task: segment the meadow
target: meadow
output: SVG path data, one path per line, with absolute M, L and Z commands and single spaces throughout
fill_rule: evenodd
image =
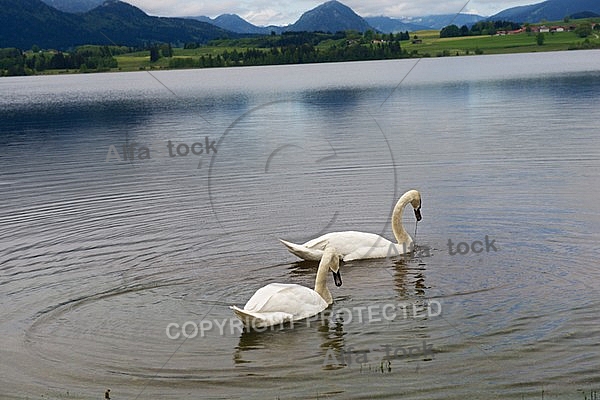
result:
M 419 56 L 466 55 L 478 53 L 483 54 L 498 54 L 553 51 L 558 51 L 582 48 L 592 48 L 600 46 L 600 36 L 595 32 L 589 37 L 585 39 L 579 37 L 573 32 L 566 32 L 544 33 L 544 41 L 542 45 L 537 45 L 537 38 L 535 33 L 524 33 L 509 35 L 493 35 L 471 36 L 448 38 L 439 38 L 439 31 L 420 31 L 411 34 L 411 38 L 417 37 L 422 43 L 403 42 L 403 48 L 411 53 L 418 52 Z

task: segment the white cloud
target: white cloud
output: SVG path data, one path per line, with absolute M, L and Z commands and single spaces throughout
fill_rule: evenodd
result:
M 449 14 L 458 13 L 465 5 L 465 1 L 461 0 L 449 0 L 442 2 L 435 0 L 407 1 L 382 0 L 371 3 L 366 3 L 356 0 L 350 0 L 345 3 L 362 16 L 377 16 L 381 15 L 393 17 L 419 16 L 437 14 Z
M 367 3 L 367 2 L 356 0 L 342 0 L 342 2 L 350 7 L 361 16 L 377 16 L 381 15 L 398 18 L 441 14 L 454 14 L 459 12 L 480 14 L 486 16 L 492 15 L 505 9 L 520 5 L 530 4 L 543 1 L 529 0 L 500 0 L 496 1 L 476 0 L 469 1 L 463 0 L 449 0 L 445 1 L 433 0 L 408 1 L 404 0 L 381 0 Z
M 129 3 L 143 10 L 150 15 L 167 16 L 171 17 L 188 16 L 200 16 L 202 15 L 214 17 L 226 13 L 236 13 L 239 3 L 234 1 L 225 1 L 213 2 L 203 1 L 181 0 L 124 0 Z
M 244 19 L 253 24 L 258 26 L 275 25 L 286 25 L 289 18 L 288 16 L 282 13 L 272 9 L 266 9 L 258 11 L 251 11 L 241 15 Z
M 240 14 L 246 19 L 256 25 L 286 25 L 295 22 L 304 12 L 316 7 L 324 1 L 312 0 L 289 1 L 285 0 L 247 0 L 243 2 L 245 11 Z

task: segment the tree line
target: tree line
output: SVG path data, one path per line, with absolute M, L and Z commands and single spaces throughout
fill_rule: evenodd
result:
M 86 45 L 77 47 L 73 52 L 51 51 L 41 51 L 37 46 L 33 46 L 31 50 L 26 52 L 16 48 L 6 48 L 0 49 L 0 76 L 10 76 L 31 75 L 49 70 L 78 70 L 82 72 L 93 71 L 107 71 L 118 66 L 116 60 L 113 56 L 117 54 L 123 54 L 131 51 L 132 49 L 128 47 L 114 46 L 104 46 Z
M 317 32 L 284 32 L 277 36 L 273 31 L 270 35 L 232 39 L 216 39 L 209 42 L 208 45 L 218 47 L 222 46 L 252 48 L 263 48 L 284 47 L 292 45 L 299 46 L 305 44 L 316 46 L 325 41 L 353 40 L 361 42 L 362 44 L 369 43 L 373 40 L 391 41 L 398 41 L 409 40 L 410 36 L 408 31 L 395 33 L 383 34 L 368 30 L 363 33 L 357 31 L 350 30 L 333 33 L 315 31 Z M 201 43 L 189 42 L 184 45 L 184 49 L 195 49 L 203 46 Z
M 465 25 L 459 28 L 457 25 L 450 25 L 443 28 L 440 32 L 440 38 L 453 37 L 487 35 L 494 35 L 499 31 L 508 31 L 517 30 L 525 27 L 525 31 L 529 33 L 532 31 L 530 23 L 521 24 L 509 21 L 481 21 L 476 23 L 469 28 Z M 576 35 L 582 38 L 586 38 L 591 35 L 592 35 L 594 30 L 600 30 L 600 24 L 584 21 L 575 26 L 574 31 Z M 563 22 L 568 23 L 571 21 L 566 16 Z
M 440 38 L 470 36 L 490 35 L 494 35 L 499 31 L 508 31 L 521 29 L 521 24 L 510 21 L 480 21 L 472 25 L 470 29 L 466 24 L 460 27 L 454 24 L 444 27 L 440 32 Z
M 293 64 L 391 59 L 409 57 L 408 53 L 402 49 L 400 41 L 410 39 L 408 31 L 388 34 L 381 34 L 368 30 L 363 33 L 349 31 L 332 33 L 318 32 L 285 32 L 280 35 L 265 36 L 254 38 L 219 40 L 211 41 L 212 45 L 231 47 L 238 46 L 247 48 L 243 50 L 224 50 L 221 54 L 196 57 L 176 57 L 169 60 L 169 68 L 197 68 L 260 65 Z M 198 48 L 197 44 L 189 43 L 184 46 L 189 49 Z M 333 43 L 326 46 L 318 45 L 326 41 Z
M 188 57 L 176 57 L 169 60 L 169 68 L 199 68 L 258 65 L 295 64 L 368 60 L 393 59 L 408 57 L 408 53 L 402 49 L 398 40 L 393 42 L 373 43 L 366 45 L 351 43 L 343 45 L 333 45 L 324 49 L 316 47 L 310 44 L 288 45 L 280 48 L 274 47 L 267 49 L 252 48 L 241 51 L 227 51 L 215 56 L 209 55 L 196 58 Z

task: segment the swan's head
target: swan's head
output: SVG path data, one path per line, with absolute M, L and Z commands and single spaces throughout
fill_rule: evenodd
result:
M 415 215 L 417 222 L 421 220 L 422 218 L 420 210 L 421 210 L 421 196 L 419 191 L 415 190 L 411 190 L 405 194 L 409 195 L 410 203 L 412 206 L 414 210 Z
M 324 251 L 321 259 L 321 263 L 327 266 L 332 272 L 335 285 L 339 287 L 342 283 L 341 275 L 339 269 L 339 265 L 342 255 L 333 247 L 328 246 Z
M 411 190 L 407 191 L 409 192 L 404 193 L 403 197 L 408 201 L 413 208 L 415 212 L 415 217 L 418 223 L 421 219 L 421 192 L 420 194 L 418 190 Z

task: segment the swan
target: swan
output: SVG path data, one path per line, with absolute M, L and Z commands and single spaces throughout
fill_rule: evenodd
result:
M 320 260 L 327 244 L 333 246 L 341 253 L 343 261 L 377 258 L 382 258 L 399 255 L 412 251 L 413 247 L 413 240 L 403 227 L 402 223 L 403 209 L 410 203 L 413 208 L 417 222 L 421 220 L 421 196 L 418 190 L 409 190 L 400 197 L 393 210 L 391 222 L 394 235 L 398 243 L 392 242 L 377 234 L 354 231 L 333 232 L 318 237 L 300 245 L 279 239 L 291 253 L 305 260 Z
M 342 283 L 339 267 L 340 255 L 334 247 L 326 247 L 318 267 L 314 290 L 295 284 L 271 283 L 257 290 L 242 309 L 235 306 L 230 306 L 236 316 L 246 327 L 260 328 L 303 319 L 318 314 L 334 302 L 327 285 L 327 271 L 332 271 L 335 284 L 339 287 Z

